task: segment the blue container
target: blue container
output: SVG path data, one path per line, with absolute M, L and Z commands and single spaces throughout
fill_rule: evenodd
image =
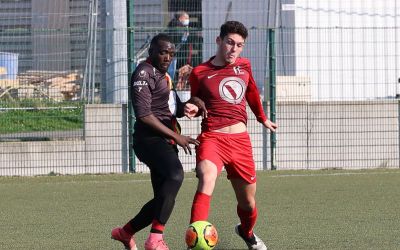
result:
M 10 80 L 14 80 L 17 78 L 18 70 L 18 54 L 14 53 L 2 52 L 0 52 L 0 80 L 4 80 L 5 79 Z

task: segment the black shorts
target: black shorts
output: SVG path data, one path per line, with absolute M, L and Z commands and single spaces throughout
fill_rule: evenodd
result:
M 176 174 L 183 175 L 183 168 L 181 163 L 178 157 L 178 151 L 177 146 L 169 143 L 165 138 L 157 136 L 148 136 L 144 137 L 134 137 L 133 148 L 138 159 L 149 167 L 151 174 L 166 178 L 176 176 Z

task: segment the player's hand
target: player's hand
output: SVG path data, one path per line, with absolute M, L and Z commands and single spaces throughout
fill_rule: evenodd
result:
M 191 97 L 187 102 L 187 103 L 191 103 L 197 106 L 199 110 L 197 115 L 199 115 L 203 117 L 203 118 L 207 118 L 207 110 L 205 104 L 200 98 L 196 97 Z
M 178 90 L 182 90 L 186 88 L 187 81 L 192 70 L 194 68 L 188 64 L 185 65 L 178 69 L 178 81 L 176 85 L 176 89 Z
M 186 103 L 184 107 L 184 115 L 190 119 L 194 118 L 197 114 L 199 110 L 199 108 L 195 105 L 191 103 Z
M 190 137 L 191 136 L 186 136 L 177 134 L 176 138 L 175 139 L 176 143 L 183 148 L 186 154 L 188 154 L 188 151 L 190 155 L 192 154 L 190 146 L 190 144 L 192 144 L 196 146 L 197 146 L 201 143 L 199 141 L 195 139 Z
M 271 132 L 275 132 L 278 126 L 276 126 L 278 125 L 269 120 L 266 120 L 263 124 L 263 126 L 270 130 Z

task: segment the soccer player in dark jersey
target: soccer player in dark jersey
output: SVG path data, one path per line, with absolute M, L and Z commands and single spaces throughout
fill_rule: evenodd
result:
M 181 146 L 187 154 L 192 152 L 189 144 L 200 145 L 196 139 L 180 134 L 176 117 L 188 116 L 190 118 L 197 114 L 199 106 L 204 108 L 204 103 L 193 98 L 186 103 L 182 103 L 172 88 L 171 80 L 166 73 L 175 52 L 175 47 L 168 35 L 164 34 L 159 34 L 152 39 L 149 51 L 149 58 L 137 67 L 131 79 L 131 96 L 136 119 L 133 136 L 134 140 L 133 146 L 137 158 L 149 167 L 154 197 L 143 206 L 139 213 L 124 226 L 112 229 L 111 237 L 123 243 L 126 249 L 137 250 L 133 235 L 144 228 L 151 224 L 150 233 L 144 245 L 146 250 L 167 250 L 168 248 L 163 238 L 163 232 L 166 224 L 172 212 L 175 203 L 175 199 L 183 180 L 183 168 L 178 156 L 177 145 Z
M 189 78 L 191 89 L 191 95 L 199 98 L 204 101 L 208 117 L 202 119 L 202 131 L 198 138 L 200 144 L 196 150 L 196 171 L 198 179 L 198 186 L 193 201 L 190 222 L 208 220 L 208 216 L 212 194 L 214 189 L 216 180 L 224 166 L 236 196 L 237 202 L 237 212 L 240 222 L 235 228 L 235 232 L 244 240 L 249 249 L 266 250 L 266 246 L 262 240 L 254 234 L 253 229 L 256 223 L 257 215 L 257 210 L 255 198 L 256 188 L 256 177 L 255 164 L 253 159 L 251 142 L 246 127 L 247 122 L 246 101 L 259 122 L 267 129 L 274 131 L 278 126 L 266 118 L 260 99 L 249 60 L 240 56 L 245 44 L 248 33 L 246 28 L 242 23 L 235 21 L 228 21 L 221 26 L 219 35 L 216 40 L 217 46 L 216 55 L 193 69 Z

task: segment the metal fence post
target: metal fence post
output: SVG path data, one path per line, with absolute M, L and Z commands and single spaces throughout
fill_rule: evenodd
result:
M 263 108 L 266 113 L 268 108 L 269 94 L 269 75 L 268 77 L 269 69 L 268 60 L 266 60 L 265 71 L 265 77 L 266 81 L 264 82 L 263 97 L 264 95 L 263 102 Z M 268 131 L 264 126 L 262 129 L 263 155 L 263 170 L 268 170 L 268 136 L 267 131 Z M 265 53 L 266 58 L 269 58 L 268 43 L 265 44 L 266 48 L 265 47 L 266 55 Z M 269 33 L 268 34 L 269 29 L 266 29 L 265 32 L 266 39 L 264 40 L 268 41 Z
M 276 120 L 276 63 L 275 40 L 275 29 L 268 29 L 269 45 L 269 85 L 270 107 L 270 120 L 275 123 Z M 273 132 L 271 132 L 270 137 L 270 148 L 271 166 L 271 170 L 276 170 L 276 161 L 275 157 L 276 141 L 276 134 Z
M 133 72 L 135 68 L 134 57 L 134 28 L 133 30 L 134 24 L 133 14 L 134 6 L 134 0 L 127 0 L 127 11 L 128 27 L 127 29 L 128 35 L 127 39 L 128 43 L 127 49 L 128 47 L 128 120 L 129 132 L 128 130 L 129 136 L 129 172 L 135 172 L 136 168 L 135 157 L 133 149 L 133 137 L 132 137 L 134 129 L 133 125 L 134 123 L 134 119 L 133 108 L 131 100 L 130 80 Z

